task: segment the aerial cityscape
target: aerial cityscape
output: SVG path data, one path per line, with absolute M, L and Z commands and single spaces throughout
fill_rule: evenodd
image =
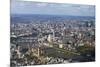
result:
M 63 64 L 81 62 L 94 62 L 95 60 L 95 6 L 93 5 L 87 5 L 71 4 L 55 3 L 37 2 L 28 2 L 15 0 L 11 0 L 11 15 L 10 22 L 11 20 L 10 29 L 10 65 L 11 67 L 18 66 L 27 66 L 38 65 L 57 64 Z

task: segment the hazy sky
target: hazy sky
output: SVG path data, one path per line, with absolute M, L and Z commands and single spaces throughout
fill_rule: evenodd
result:
M 11 3 L 11 14 L 47 14 L 62 15 L 67 15 L 82 16 L 95 16 L 95 6 L 93 5 L 86 5 L 72 4 L 66 4 L 52 3 L 37 2 L 29 2 L 14 0 L 12 0 Z

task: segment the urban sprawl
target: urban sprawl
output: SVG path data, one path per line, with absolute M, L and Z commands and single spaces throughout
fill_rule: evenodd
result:
M 83 19 L 69 19 L 61 17 L 57 17 L 49 16 L 49 18 L 42 16 L 37 17 L 39 18 L 35 18 L 38 16 L 35 16 L 27 21 L 26 22 L 27 18 L 26 20 L 25 18 L 18 21 L 19 20 L 13 20 L 14 19 L 19 18 L 17 17 L 13 18 L 11 22 L 11 26 L 10 41 L 10 50 L 11 52 L 10 57 L 11 63 L 10 61 L 11 66 L 20 66 L 35 65 L 52 64 L 62 64 L 76 62 L 84 62 L 95 61 L 95 21 L 92 19 L 87 20 Z

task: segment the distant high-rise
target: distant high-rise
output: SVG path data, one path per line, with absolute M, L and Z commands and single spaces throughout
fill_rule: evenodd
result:
M 53 41 L 55 41 L 55 33 L 54 29 L 52 29 L 53 37 Z
M 47 38 L 48 42 L 52 42 L 53 41 L 53 37 L 50 33 L 48 36 L 48 40 Z
M 62 36 L 65 36 L 66 34 L 66 27 L 64 27 L 62 32 Z

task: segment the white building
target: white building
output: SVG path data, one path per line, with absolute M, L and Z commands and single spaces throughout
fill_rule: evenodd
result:
M 50 34 L 49 34 L 47 39 L 49 43 L 50 42 L 53 42 L 53 36 Z

